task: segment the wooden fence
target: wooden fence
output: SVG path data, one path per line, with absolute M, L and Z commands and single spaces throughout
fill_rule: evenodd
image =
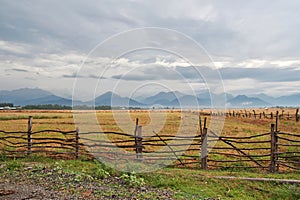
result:
M 32 131 L 32 117 L 29 117 L 27 131 L 12 132 L 0 131 L 0 148 L 1 158 L 14 157 L 24 157 L 34 155 L 43 155 L 67 159 L 90 158 L 94 156 L 105 156 L 110 159 L 115 159 L 112 149 L 120 148 L 132 153 L 136 157 L 133 159 L 142 160 L 145 162 L 174 161 L 171 165 L 181 167 L 200 167 L 203 169 L 212 169 L 216 168 L 229 169 L 259 169 L 272 172 L 295 170 L 300 170 L 300 134 L 288 133 L 278 131 L 277 124 L 272 124 L 269 132 L 244 137 L 228 136 L 219 136 L 206 128 L 206 117 L 202 126 L 198 135 L 194 136 L 161 135 L 154 132 L 152 136 L 143 136 L 142 129 L 137 120 L 135 130 L 133 134 L 122 133 L 118 132 L 90 132 L 82 133 L 78 129 L 71 131 L 48 130 L 36 131 Z M 101 134 L 111 138 L 111 140 L 102 140 L 94 136 L 101 136 Z M 123 160 L 128 159 L 125 153 Z M 101 147 L 101 151 L 94 147 Z
M 211 131 L 207 136 L 207 140 L 206 144 L 211 150 L 206 159 L 207 165 L 213 168 L 244 168 L 242 169 L 257 168 L 263 170 L 268 170 L 271 172 L 276 172 L 290 170 L 300 170 L 300 134 L 296 134 L 281 132 L 275 130 L 275 124 L 271 124 L 270 132 L 249 136 L 242 137 L 218 136 Z M 210 147 L 208 143 L 219 142 L 218 145 Z M 203 168 L 205 169 L 208 167 L 204 165 Z
M 276 118 L 280 120 L 286 119 L 284 120 L 294 120 L 297 122 L 299 122 L 300 120 L 300 116 L 299 109 L 298 107 L 295 111 L 295 113 L 285 112 L 284 110 L 273 112 L 268 113 L 264 111 L 263 112 L 259 112 L 255 110 L 250 111 L 244 110 L 233 110 L 226 113 L 226 116 L 231 117 L 245 118 L 264 119 L 274 119 Z

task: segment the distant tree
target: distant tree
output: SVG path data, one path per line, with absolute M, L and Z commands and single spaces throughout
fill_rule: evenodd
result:
M 110 110 L 113 108 L 110 106 L 105 105 L 103 106 L 96 106 L 95 109 L 98 110 Z
M 13 107 L 15 105 L 12 103 L 0 103 L 0 107 L 4 107 L 8 106 L 9 107 Z
M 70 106 L 55 104 L 46 104 L 44 105 L 27 105 L 22 108 L 25 109 L 35 109 L 40 110 L 38 109 L 49 110 L 69 110 L 73 108 Z

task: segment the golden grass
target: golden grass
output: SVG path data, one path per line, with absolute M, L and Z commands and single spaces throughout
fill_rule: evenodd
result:
M 136 118 L 139 118 L 139 125 L 143 126 L 143 136 L 154 136 L 153 130 L 161 135 L 175 135 L 178 131 L 184 119 L 191 124 L 184 124 L 184 130 L 187 130 L 186 134 L 191 134 L 191 132 L 196 130 L 198 135 L 200 133 L 198 125 L 198 111 L 187 112 L 183 113 L 174 110 L 160 111 L 137 110 L 135 111 L 97 111 L 96 116 L 103 131 L 110 131 L 125 132 L 130 134 L 134 134 L 135 122 Z M 49 111 L 33 110 L 31 111 L 0 111 L 0 130 L 9 131 L 27 131 L 27 121 L 26 117 L 33 116 L 33 131 L 38 131 L 48 129 L 66 131 L 75 130 L 76 126 L 74 123 L 72 111 Z M 270 124 L 275 123 L 275 119 L 244 118 L 232 117 L 226 117 L 221 136 L 236 136 L 240 137 L 245 136 L 250 136 L 270 132 Z M 285 120 L 279 120 L 278 129 L 283 132 L 300 133 L 300 122 L 296 123 L 294 119 L 290 120 L 283 119 Z M 278 111 L 282 113 L 282 109 L 257 109 L 255 113 L 264 112 L 267 114 Z M 113 141 L 125 139 L 125 136 L 111 136 L 110 134 L 109 139 Z M 250 148 L 254 146 L 254 144 L 236 144 L 237 147 L 242 148 Z M 284 109 L 285 115 L 288 111 L 292 117 L 295 113 L 295 109 Z M 230 147 L 222 142 L 218 142 L 214 147 Z M 258 154 L 269 153 L 269 150 L 260 150 L 253 153 Z M 38 137 L 55 137 L 56 135 L 46 133 Z M 255 140 L 269 140 L 271 136 L 267 135 Z M 255 147 L 269 147 L 269 144 L 255 144 Z M 187 153 L 191 155 L 199 155 L 199 150 Z M 215 159 L 220 159 L 220 156 L 209 155 L 210 158 Z M 158 150 L 160 147 L 154 147 L 146 150 Z M 239 153 L 234 150 L 228 150 L 227 153 Z M 236 109 L 235 112 L 245 112 L 245 110 Z M 244 150 L 244 152 L 251 155 L 253 152 Z M 211 118 L 207 116 L 208 126 Z M 252 112 L 252 109 L 247 109 L 247 112 Z M 204 111 L 209 113 L 209 109 Z M 204 117 L 206 116 L 202 116 L 202 124 Z M 283 148 L 279 150 L 288 150 Z M 11 121 L 7 119 L 12 118 Z M 227 158 L 223 156 L 222 159 Z M 125 120 L 127 118 L 131 120 Z
M 0 130 L 13 131 L 27 131 L 27 119 L 24 117 L 33 116 L 33 129 L 36 131 L 44 129 L 66 130 L 75 130 L 75 126 L 72 111 L 28 110 L 23 110 L 19 111 L 0 111 Z M 273 120 L 269 119 L 240 118 L 234 117 L 227 117 L 223 128 L 222 135 L 246 135 L 269 131 L 271 123 L 275 123 L 275 117 Z M 168 110 L 164 112 L 160 111 L 156 111 L 156 113 L 161 113 L 161 116 L 165 115 L 166 120 L 163 128 L 161 132 L 171 134 L 179 127 L 181 121 L 182 113 L 177 111 Z M 129 114 L 131 120 L 131 124 L 135 125 L 135 119 L 139 117 L 139 125 L 146 126 L 151 123 L 151 120 L 155 120 L 155 116 L 151 118 L 149 111 L 145 110 L 137 111 L 115 111 L 119 117 L 123 115 L 125 116 Z M 97 117 L 101 126 L 104 131 L 115 131 L 120 130 L 113 115 L 112 111 L 97 111 Z M 293 120 L 279 120 L 279 130 L 290 132 L 300 132 L 300 125 Z M 278 110 L 280 114 L 282 109 L 275 109 L 276 108 L 267 110 L 261 109 L 257 109 L 257 113 L 264 110 L 266 114 L 273 112 L 274 114 Z M 10 120 L 2 120 L 1 117 L 15 117 L 18 116 L 22 116 L 22 119 Z M 290 112 L 291 116 L 295 114 L 295 109 L 284 109 L 286 115 L 286 112 Z M 35 115 L 39 117 L 43 116 L 44 118 L 38 119 L 40 118 L 35 119 Z M 197 111 L 192 114 L 197 117 Z M 251 113 L 251 108 L 246 111 Z

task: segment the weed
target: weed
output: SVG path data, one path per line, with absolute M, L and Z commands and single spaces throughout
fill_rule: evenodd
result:
M 106 178 L 110 176 L 109 172 L 108 172 L 105 170 L 101 168 L 93 168 L 92 172 L 92 176 L 98 179 L 102 179 Z
M 131 186 L 144 186 L 145 184 L 144 178 L 140 177 L 136 177 L 138 176 L 133 172 L 129 174 L 123 174 L 120 178 L 125 181 L 125 182 Z
M 5 150 L 3 149 L 1 154 L 0 157 L 0 161 L 4 161 L 8 158 L 7 157 Z
M 13 172 L 22 168 L 23 166 L 23 164 L 19 161 L 15 159 L 14 160 L 7 162 L 6 166 L 7 170 Z

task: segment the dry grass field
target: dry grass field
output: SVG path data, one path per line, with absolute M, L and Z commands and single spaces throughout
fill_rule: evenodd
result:
M 154 135 L 153 130 L 160 135 L 175 135 L 180 130 L 184 130 L 179 134 L 194 135 L 200 135 L 199 120 L 199 111 L 187 111 L 181 112 L 177 110 L 158 110 L 154 111 L 144 110 L 132 110 L 128 111 L 122 110 L 118 111 L 97 111 L 96 114 L 98 121 L 103 131 L 125 132 L 132 135 L 134 133 L 136 117 L 139 119 L 139 125 L 143 126 L 143 136 L 150 137 Z M 24 110 L 19 111 L 0 111 L 0 130 L 12 132 L 13 131 L 27 131 L 28 116 L 33 116 L 33 131 L 49 130 L 68 131 L 75 130 L 77 126 L 75 125 L 72 111 L 68 111 Z M 230 137 L 247 137 L 270 132 L 270 125 L 276 121 L 275 117 L 271 119 L 248 117 L 240 117 L 226 116 L 221 136 Z M 254 144 L 245 142 L 235 144 L 236 148 L 246 149 L 242 152 L 238 152 L 222 141 L 219 141 L 212 146 L 215 148 L 230 148 L 222 151 L 225 155 L 214 154 L 214 149 L 210 151 L 209 157 L 211 166 L 219 164 L 212 161 L 215 160 L 242 160 L 242 158 L 229 157 L 225 154 L 237 154 L 245 153 L 250 155 L 269 154 L 270 143 L 256 143 Z M 300 122 L 296 122 L 295 118 L 289 119 L 280 119 L 278 122 L 278 130 L 284 132 L 300 134 Z M 200 148 L 199 140 L 192 142 L 197 145 L 190 148 L 198 148 L 199 150 L 190 151 L 185 153 L 185 155 L 192 156 L 198 156 Z M 44 137 L 49 138 L 53 137 L 60 138 L 64 138 L 60 133 L 41 133 L 35 137 Z M 207 127 L 210 123 L 209 110 L 201 110 L 201 121 L 203 126 L 205 116 L 207 119 Z M 256 113 L 264 112 L 269 115 L 271 112 L 275 115 L 276 111 L 282 114 L 282 109 L 277 109 L 257 109 Z M 109 135 L 109 139 L 113 141 L 127 140 L 128 138 L 118 135 Z M 298 151 L 298 147 L 279 147 L 283 151 Z M 256 160 L 260 161 L 267 166 L 269 157 L 257 157 Z M 152 151 L 159 150 L 163 147 L 155 146 L 150 146 L 143 150 Z M 256 167 L 254 163 L 249 162 L 241 166 L 237 163 L 237 167 Z M 270 140 L 270 134 L 255 139 L 261 141 L 266 141 Z M 292 117 L 295 113 L 295 109 L 285 109 L 284 114 L 290 113 Z M 254 113 L 252 109 L 246 110 L 234 110 L 235 113 L 242 112 Z M 254 151 L 248 149 L 251 148 L 260 148 Z M 96 126 L 95 131 L 101 131 Z M 233 165 L 230 162 L 224 165 Z M 228 112 L 233 112 L 233 110 L 228 110 Z
M 280 165 L 280 173 L 268 173 L 268 169 L 262 171 L 259 167 L 253 171 L 251 167 L 258 167 L 254 162 L 216 163 L 209 160 L 241 160 L 246 158 L 232 157 L 226 155 L 212 154 L 217 148 L 230 147 L 220 140 L 208 155 L 208 170 L 199 170 L 200 164 L 199 156 L 200 150 L 200 144 L 199 139 L 192 141 L 199 146 L 193 146 L 199 150 L 188 151 L 186 155 L 199 157 L 195 164 L 181 168 L 180 162 L 177 168 L 165 168 L 154 172 L 138 175 L 130 175 L 131 179 L 126 184 L 137 184 L 139 189 L 140 179 L 158 190 L 170 190 L 171 199 L 205 199 L 209 197 L 213 199 L 299 199 L 299 184 L 283 184 L 275 182 L 261 182 L 245 181 L 237 179 L 230 180 L 230 185 L 228 180 L 216 179 L 215 176 L 258 177 L 263 177 L 279 179 L 294 179 L 299 180 L 299 174 L 297 170 L 291 171 Z M 143 136 L 152 136 L 153 127 L 159 135 L 175 135 L 184 119 L 191 122 L 188 127 L 184 124 L 186 131 L 190 127 L 196 130 L 196 134 L 200 134 L 198 116 L 199 111 L 182 112 L 171 110 L 150 112 L 145 110 L 123 111 L 97 111 L 96 115 L 103 131 L 123 132 L 120 127 L 125 127 L 132 134 L 135 127 L 135 119 L 139 118 L 139 125 L 146 127 L 143 131 Z M 22 171 L 22 166 L 33 165 L 33 171 L 38 165 L 38 170 L 42 169 L 49 170 L 53 168 L 53 177 L 47 175 L 46 179 L 41 177 L 38 183 L 35 179 L 39 178 L 36 172 L 27 179 L 43 186 L 51 179 L 55 186 L 59 186 L 62 192 L 68 183 L 56 178 L 69 169 L 77 177 L 67 180 L 79 180 L 79 184 L 85 181 L 85 176 L 90 177 L 100 173 L 100 177 L 111 175 L 107 178 L 115 176 L 124 177 L 112 169 L 103 166 L 99 163 L 83 159 L 77 160 L 53 160 L 48 158 L 49 154 L 45 154 L 48 157 L 40 156 L 21 159 L 2 159 L 0 171 L 6 181 L 10 172 L 12 177 L 26 177 L 23 173 L 29 173 L 27 169 Z M 44 130 L 70 131 L 76 129 L 72 111 L 53 111 L 31 110 L 24 110 L 20 111 L 0 111 L 0 130 L 7 131 L 27 131 L 28 116 L 33 116 L 33 132 Z M 270 119 L 249 118 L 226 116 L 221 136 L 228 137 L 247 137 L 270 132 L 270 125 L 276 122 L 276 118 Z M 260 148 L 254 151 L 244 149 L 243 152 L 250 155 L 270 154 L 270 143 L 231 143 L 240 149 L 255 148 Z M 278 131 L 300 134 L 300 123 L 293 119 L 280 119 L 278 125 Z M 280 147 L 279 151 L 299 152 L 294 155 L 294 163 L 299 163 L 300 154 L 299 147 Z M 94 188 L 93 195 L 99 197 L 106 196 L 110 197 L 112 189 L 99 190 Z M 47 138 L 60 137 L 65 138 L 61 134 L 48 132 L 33 136 Z M 268 167 L 270 156 L 261 158 L 253 156 L 254 160 Z M 201 122 L 203 126 L 205 116 L 207 118 L 207 127 L 210 123 L 209 110 L 202 110 Z M 120 189 L 119 183 L 115 183 L 111 188 L 118 188 L 116 194 L 121 196 L 128 195 Z M 80 195 L 84 190 L 72 183 L 70 187 Z M 119 135 L 109 135 L 112 141 L 127 138 Z M 231 148 L 223 151 L 229 154 L 242 154 Z M 156 195 L 140 193 L 140 197 L 145 198 L 147 194 L 150 199 L 156 199 Z M 270 140 L 270 135 L 268 134 L 254 140 Z M 277 109 L 261 110 L 267 114 L 271 112 L 276 113 Z M 221 170 L 213 170 L 220 168 L 212 166 L 220 164 L 225 167 Z M 294 115 L 295 109 L 284 110 Z M 153 147 L 153 149 L 146 147 L 146 150 L 157 150 L 161 147 Z M 155 126 L 150 126 L 152 122 L 160 128 L 158 132 Z M 126 192 L 129 186 L 122 186 Z M 61 174 L 55 176 L 56 170 Z M 130 122 L 124 119 L 129 116 Z M 4 133 L 0 133 L 0 137 L 4 137 Z M 74 154 L 74 149 L 68 153 Z M 92 174 L 85 175 L 84 171 Z M 135 187 L 130 186 L 130 191 Z M 41 170 L 42 176 L 46 177 Z M 259 161 L 263 159 L 268 162 Z M 234 112 L 241 112 L 239 109 Z M 115 178 L 121 181 L 122 178 Z M 12 187 L 16 188 L 17 183 Z M 264 146 L 268 150 L 263 150 Z M 182 155 L 180 158 L 185 159 Z
M 72 111 L 68 111 L 60 110 L 56 111 L 40 110 L 21 110 L 19 111 L 0 111 L 0 129 L 7 131 L 26 131 L 28 118 L 29 116 L 33 116 L 33 127 L 34 131 L 46 129 L 55 129 L 64 131 L 71 130 L 75 130 L 75 126 Z M 275 118 L 273 119 L 246 118 L 226 117 L 222 133 L 222 135 L 236 135 L 240 136 L 249 135 L 257 133 L 269 131 L 271 123 L 275 123 Z M 162 132 L 170 134 L 178 129 L 182 114 L 180 111 L 165 110 L 166 120 Z M 104 131 L 120 131 L 114 118 L 112 111 L 97 111 L 97 116 L 100 124 Z M 135 124 L 135 119 L 139 117 L 139 125 L 146 126 L 153 120 L 149 114 L 149 111 L 145 110 L 136 110 L 134 111 L 119 111 L 119 113 L 124 113 L 125 116 L 129 113 L 133 124 Z M 300 125 L 293 120 L 279 120 L 279 129 L 286 132 L 291 132 L 300 133 Z M 281 114 L 281 109 L 274 108 L 266 110 L 256 109 L 256 113 L 263 112 L 267 114 L 272 112 L 275 114 L 277 110 Z M 292 117 L 296 110 L 291 108 L 289 109 L 285 109 L 284 113 L 289 112 Z M 196 110 L 190 113 L 195 117 L 199 114 Z M 209 122 L 209 116 L 203 116 L 201 118 L 207 117 Z M 248 109 L 247 112 L 252 112 L 252 109 Z M 207 109 L 200 112 L 209 112 Z M 160 113 L 163 111 L 156 111 Z

